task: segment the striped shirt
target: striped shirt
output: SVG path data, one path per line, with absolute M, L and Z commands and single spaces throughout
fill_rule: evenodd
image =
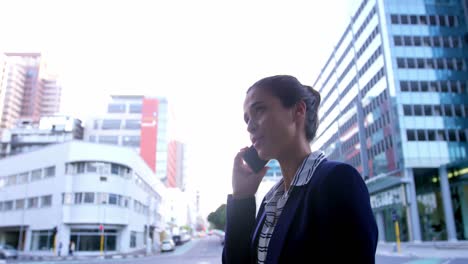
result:
M 257 251 L 257 264 L 265 263 L 270 239 L 272 236 L 274 229 L 291 192 L 294 187 L 305 185 L 309 182 L 313 175 L 315 170 L 321 162 L 325 159 L 325 155 L 320 151 L 312 152 L 303 162 L 297 171 L 291 183 L 291 186 L 286 193 L 284 189 L 283 178 L 278 183 L 274 185 L 266 195 L 264 201 L 265 205 L 264 210 L 266 216 L 259 237 Z

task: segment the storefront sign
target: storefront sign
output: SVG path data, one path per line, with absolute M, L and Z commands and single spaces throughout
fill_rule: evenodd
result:
M 390 189 L 370 196 L 371 208 L 376 209 L 388 206 L 397 205 L 405 205 L 406 203 L 405 192 L 403 186 L 401 186 L 396 188 Z

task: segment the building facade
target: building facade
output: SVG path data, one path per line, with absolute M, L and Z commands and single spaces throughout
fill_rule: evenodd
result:
M 0 73 L 2 77 L 0 89 L 0 107 L 1 114 L 0 125 L 0 129 L 11 128 L 16 124 L 18 118 L 28 118 L 38 122 L 41 116 L 59 113 L 61 93 L 61 87 L 58 82 L 58 77 L 48 72 L 44 57 L 39 53 L 4 53 L 0 59 Z
M 42 88 L 43 86 L 41 105 L 40 110 L 41 108 L 41 116 L 48 116 L 56 114 L 60 111 L 60 107 L 61 97 L 62 88 L 59 82 L 57 77 L 49 74 L 48 78 L 42 79 Z
M 391 0 L 363 0 L 315 82 L 313 86 L 321 92 L 322 102 L 319 111 L 320 125 L 314 147 L 324 150 L 330 159 L 345 161 L 358 169 L 366 181 L 371 195 L 371 202 L 379 228 L 379 240 L 395 241 L 395 220 L 399 223 L 402 240 L 420 241 L 425 240 L 468 240 L 468 143 L 468 95 L 467 91 L 468 75 L 468 47 L 466 12 L 466 1 L 456 0 L 417 0 L 413 1 Z
M 83 140 L 83 128 L 81 120 L 66 116 L 57 116 L 45 116 L 40 119 L 39 123 L 35 122 L 30 119 L 19 119 L 15 127 L 10 129 L 4 129 L 2 134 L 0 136 L 0 158 L 26 152 L 35 150 L 43 147 L 47 145 L 61 143 L 73 140 Z
M 0 107 L 1 105 L 0 114 L 1 118 L 0 123 L 0 130 L 13 127 L 21 116 L 22 102 L 24 92 L 23 85 L 25 77 L 25 71 L 18 60 L 2 54 L 3 60 L 2 66 L 3 70 L 2 79 L 2 84 L 0 87 Z
M 150 168 L 156 173 L 156 177 L 164 182 L 168 182 L 168 168 L 172 171 L 170 186 L 175 185 L 177 164 L 179 162 L 177 156 L 177 144 L 175 144 L 169 152 L 170 135 L 169 130 L 169 125 L 170 119 L 168 101 L 164 98 L 150 98 L 142 96 L 111 96 L 111 100 L 108 105 L 107 114 L 91 119 L 90 119 L 86 127 L 85 136 L 85 141 L 123 146 L 131 148 L 141 155 Z
M 48 146 L 35 151 L 8 157 L 0 161 L 0 243 L 10 244 L 26 252 L 45 255 L 58 254 L 58 244 L 62 245 L 61 254 L 66 256 L 68 247 L 73 240 L 77 254 L 99 254 L 102 249 L 104 253 L 127 252 L 145 248 L 145 244 L 156 246 L 159 241 L 159 233 L 165 229 L 165 220 L 160 210 L 162 200 L 161 195 L 165 187 L 154 177 L 154 173 L 138 155 L 126 148 L 91 143 L 80 141 L 73 141 L 65 143 Z

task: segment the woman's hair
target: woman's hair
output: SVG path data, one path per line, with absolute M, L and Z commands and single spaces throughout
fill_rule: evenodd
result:
M 310 142 L 314 139 L 319 124 L 318 115 L 318 109 L 321 99 L 319 92 L 315 90 L 310 86 L 302 85 L 295 77 L 287 75 L 277 75 L 275 76 L 267 77 L 258 81 L 247 90 L 247 93 L 256 88 L 260 88 L 268 90 L 273 95 L 280 99 L 281 102 L 284 107 L 289 108 L 293 106 L 301 100 L 305 102 L 306 106 L 306 116 L 305 131 L 307 140 Z

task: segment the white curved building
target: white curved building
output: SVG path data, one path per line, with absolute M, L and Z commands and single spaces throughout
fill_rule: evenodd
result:
M 6 158 L 0 160 L 0 244 L 5 243 L 15 246 L 26 252 L 52 254 L 54 246 L 54 229 L 57 227 L 56 246 L 62 245 L 61 255 L 67 254 L 70 241 L 74 241 L 76 254 L 95 254 L 101 250 L 101 235 L 104 239 L 102 247 L 105 252 L 127 252 L 145 248 L 144 234 L 153 239 L 150 245 L 157 245 L 159 241 L 159 234 L 164 228 L 164 220 L 160 211 L 161 195 L 165 188 L 138 154 L 132 150 L 122 147 L 77 141 L 73 141 L 54 145 L 34 151 Z

